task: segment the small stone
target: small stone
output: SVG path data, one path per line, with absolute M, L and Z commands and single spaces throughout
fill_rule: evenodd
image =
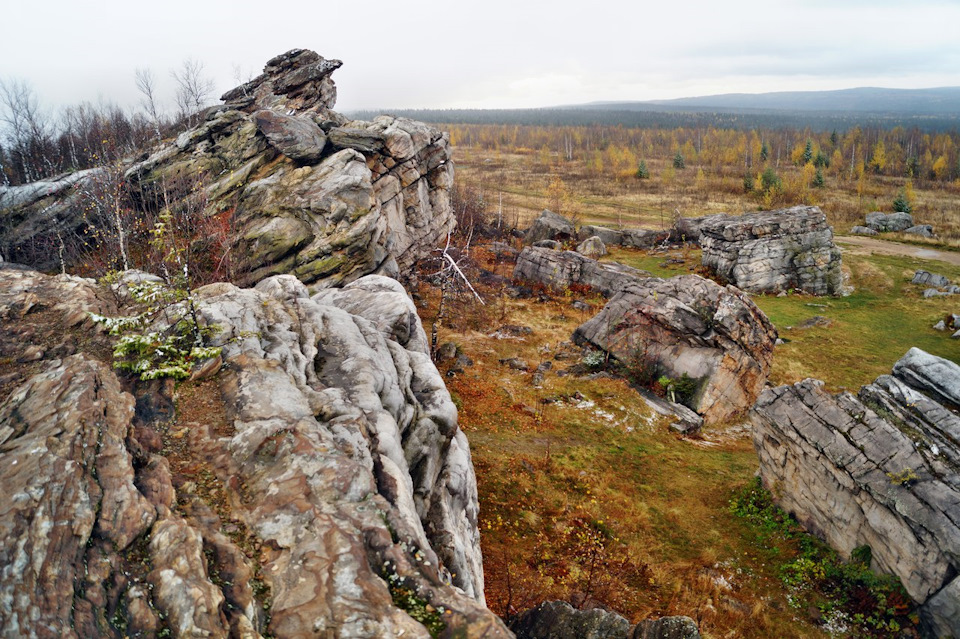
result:
M 436 357 L 437 361 L 444 361 L 454 359 L 457 354 L 457 347 L 455 343 L 447 341 L 441 344 L 438 348 Z
M 499 360 L 500 364 L 507 366 L 513 370 L 524 371 L 528 371 L 529 367 L 526 361 L 520 358 L 514 357 L 512 358 L 505 358 Z
M 16 360 L 20 363 L 27 363 L 37 361 L 43 358 L 45 354 L 44 349 L 36 345 L 31 345 L 26 348 L 21 356 Z

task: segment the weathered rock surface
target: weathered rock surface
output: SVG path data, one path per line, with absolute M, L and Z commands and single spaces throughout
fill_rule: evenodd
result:
M 254 119 L 258 130 L 278 152 L 299 163 L 306 164 L 312 164 L 320 161 L 326 142 L 326 137 L 321 128 L 311 119 L 300 116 L 291 116 L 265 109 L 254 113 Z
M 431 615 L 444 629 L 440 636 L 510 637 L 504 625 L 483 606 L 475 480 L 466 439 L 457 426 L 456 410 L 426 351 L 426 338 L 402 287 L 385 277 L 363 278 L 338 291 L 323 291 L 314 297 L 291 275 L 262 280 L 254 290 L 216 283 L 196 291 L 198 313 L 205 322 L 218 324 L 225 365 L 216 380 L 227 416 L 164 433 L 138 418 L 133 395 L 124 391 L 111 367 L 84 354 L 40 362 L 41 370 L 0 400 L 0 627 L 0 637 L 114 637 L 170 633 L 172 637 L 226 636 L 430 637 L 428 630 L 408 614 Z M 89 281 L 0 268 L 0 314 L 6 323 L 39 312 L 87 317 L 83 309 L 105 310 L 101 301 L 112 298 Z M 173 446 L 207 470 L 186 482 L 161 451 Z M 60 285 L 77 289 L 76 299 L 36 300 Z
M 670 231 L 660 231 L 644 229 L 612 229 L 600 226 L 587 225 L 580 228 L 576 238 L 582 241 L 594 236 L 599 237 L 604 244 L 610 246 L 622 246 L 632 248 L 650 248 L 664 242 L 670 235 Z
M 733 287 L 724 287 L 696 275 L 686 275 L 668 279 L 650 278 L 630 280 L 618 290 L 601 312 L 576 330 L 574 338 L 577 343 L 588 343 L 609 353 L 625 365 L 646 367 L 656 377 L 663 374 L 676 378 L 685 374 L 699 382 L 699 389 L 688 404 L 703 417 L 705 423 L 716 423 L 735 417 L 751 406 L 763 388 L 770 370 L 777 333 L 767 318 L 745 294 Z
M 269 61 L 262 75 L 224 95 L 225 105 L 209 110 L 203 122 L 156 149 L 148 157 L 123 168 L 127 189 L 140 208 L 151 208 L 168 198 L 194 202 L 206 217 L 227 213 L 231 227 L 232 255 L 246 285 L 275 274 L 290 273 L 318 288 L 343 284 L 370 273 L 398 274 L 440 242 L 455 225 L 449 201 L 453 173 L 448 136 L 421 123 L 382 115 L 371 122 L 351 121 L 333 111 L 337 93 L 330 74 L 342 63 L 325 59 L 310 51 L 294 50 Z M 6 259 L 48 269 L 57 268 L 58 231 L 68 238 L 98 220 L 87 219 L 71 184 L 98 175 L 87 171 L 56 182 L 17 187 L 16 192 L 0 192 L 0 251 Z
M 909 213 L 897 212 L 887 214 L 880 212 L 871 212 L 866 215 L 865 220 L 865 225 L 870 228 L 879 232 L 894 232 L 903 231 L 915 225 L 913 219 Z
M 931 238 L 935 237 L 932 225 L 915 225 L 908 228 L 903 231 L 905 233 L 921 236 L 922 237 Z
M 779 504 L 846 557 L 859 545 L 871 546 L 874 568 L 897 575 L 910 595 L 922 605 L 921 614 L 929 636 L 960 636 L 960 620 L 956 597 L 960 584 L 957 576 L 960 565 L 960 418 L 954 411 L 960 398 L 960 365 L 913 348 L 895 365 L 892 375 L 885 375 L 861 389 L 859 395 L 826 393 L 821 382 L 811 380 L 764 391 L 752 411 L 755 445 L 760 458 L 762 483 L 776 494 Z
M 775 211 L 752 213 L 733 218 L 719 218 L 700 225 L 700 242 L 702 249 L 702 264 L 727 281 L 744 290 L 757 293 L 772 293 L 794 288 L 818 295 L 840 295 L 843 280 L 840 250 L 833 244 L 833 232 L 819 207 L 798 206 Z
M 614 262 L 602 263 L 572 251 L 562 251 L 538 247 L 525 247 L 518 257 L 513 275 L 515 279 L 526 280 L 560 288 L 565 288 L 573 284 L 588 286 L 608 297 L 636 278 L 649 277 L 649 273 Z
M 735 219 L 735 217 L 727 214 L 720 213 L 696 218 L 679 217 L 676 221 L 672 234 L 675 241 L 699 244 L 701 237 L 701 230 L 704 225 L 713 224 L 718 224 L 723 221 L 728 220 Z
M 938 288 L 943 288 L 949 286 L 951 283 L 948 278 L 940 274 L 933 273 L 923 270 L 917 270 L 911 282 L 913 284 L 930 286 Z
M 547 209 L 544 209 L 524 235 L 524 244 L 531 245 L 542 240 L 553 240 L 564 242 L 575 238 L 576 232 L 572 221 Z
M 509 625 L 519 639 L 699 639 L 700 635 L 696 623 L 688 617 L 678 616 L 642 621 L 635 626 L 618 614 L 600 609 L 579 610 L 564 601 L 548 601 L 518 615 Z
M 607 255 L 608 252 L 604 243 L 598 236 L 590 236 L 577 245 L 576 252 L 587 257 L 594 259 Z
M 850 233 L 851 235 L 874 236 L 878 235 L 878 231 L 874 229 L 864 226 L 858 226 L 851 227 Z

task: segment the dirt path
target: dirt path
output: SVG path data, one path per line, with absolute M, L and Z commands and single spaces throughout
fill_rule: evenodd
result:
M 860 236 L 836 236 L 835 241 L 847 250 L 853 249 L 856 253 L 893 255 L 918 258 L 919 259 L 943 261 L 950 264 L 960 266 L 960 252 L 945 251 L 868 237 Z

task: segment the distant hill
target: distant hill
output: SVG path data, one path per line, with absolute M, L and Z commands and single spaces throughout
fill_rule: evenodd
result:
M 535 109 L 409 109 L 379 111 L 357 111 L 348 115 L 361 119 L 370 119 L 383 112 L 438 124 L 501 124 L 559 126 L 617 125 L 646 128 L 667 128 L 708 125 L 734 129 L 769 128 L 805 128 L 844 131 L 856 126 L 891 128 L 897 126 L 916 127 L 930 132 L 960 128 L 960 86 L 925 89 L 856 88 L 831 91 L 804 91 L 749 94 L 729 94 L 650 101 L 595 102 Z
M 755 111 L 815 111 L 835 113 L 894 114 L 922 116 L 960 115 L 960 87 L 946 87 L 922 89 L 898 89 L 863 87 L 829 91 L 794 91 L 751 94 L 745 93 L 736 93 L 663 100 L 628 102 L 599 102 L 563 107 L 576 109 L 628 111 L 713 109 L 744 112 Z

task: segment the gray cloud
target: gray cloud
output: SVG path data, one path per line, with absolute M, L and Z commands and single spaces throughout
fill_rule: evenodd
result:
M 258 72 L 269 57 L 293 47 L 306 47 L 346 62 L 337 75 L 341 108 L 394 107 L 537 106 L 598 100 L 650 99 L 723 92 L 837 88 L 870 85 L 910 87 L 960 85 L 960 45 L 955 33 L 960 20 L 960 3 L 941 1 L 914 2 L 805 0 L 788 4 L 743 0 L 655 3 L 491 0 L 481 3 L 392 2 L 372 0 L 360 5 L 288 2 L 280 3 L 170 0 L 162 5 L 144 6 L 107 0 L 93 10 L 74 1 L 52 0 L 6 11 L 7 27 L 0 43 L 0 76 L 29 79 L 45 103 L 62 104 L 105 97 L 131 106 L 138 102 L 132 75 L 136 66 L 152 67 L 170 107 L 173 87 L 167 72 L 189 56 L 204 61 L 220 92 L 235 85 L 234 66 L 245 75 Z

